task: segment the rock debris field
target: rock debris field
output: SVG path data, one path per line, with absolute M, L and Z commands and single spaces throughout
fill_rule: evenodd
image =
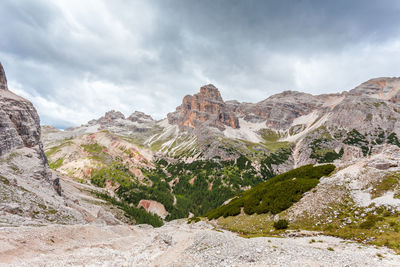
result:
M 0 229 L 0 266 L 400 266 L 400 256 L 388 249 L 379 247 L 369 246 L 328 236 L 296 237 L 279 238 L 265 237 L 246 239 L 227 231 L 216 230 L 211 224 L 204 222 L 189 225 L 183 220 L 168 223 L 160 228 L 155 228 L 145 225 L 129 226 L 125 225 L 114 226 L 96 225 L 51 225 L 39 227 L 12 227 Z

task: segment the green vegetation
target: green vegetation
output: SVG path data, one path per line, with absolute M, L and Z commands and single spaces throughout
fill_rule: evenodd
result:
M 386 246 L 400 253 L 400 214 L 398 211 L 381 206 L 377 207 L 373 205 L 365 208 L 355 206 L 353 202 L 349 199 L 344 199 L 338 203 L 328 207 L 317 216 L 305 213 L 294 220 L 287 228 L 291 230 L 297 230 L 301 229 L 321 232 L 323 234 L 344 238 L 359 242 L 381 246 Z M 269 236 L 274 235 L 279 237 L 280 233 L 273 227 L 274 221 L 274 216 L 270 214 L 253 214 L 251 215 L 241 214 L 237 216 L 223 217 L 218 218 L 218 225 L 223 228 L 236 232 L 246 237 Z M 284 212 L 278 216 L 286 216 Z M 311 243 L 316 241 L 309 241 Z
M 49 168 L 54 169 L 56 169 L 60 167 L 63 163 L 63 159 L 61 158 L 57 159 L 56 161 L 52 162 L 49 163 Z
M 374 186 L 374 190 L 372 193 L 372 198 L 380 197 L 381 196 L 386 192 L 399 186 L 400 182 L 400 172 L 394 172 L 384 177 L 383 178 L 381 181 Z
M 130 185 L 133 176 L 129 169 L 123 165 L 119 163 L 113 163 L 112 165 L 108 167 L 104 167 L 100 169 L 94 170 L 91 175 L 91 183 L 97 186 L 101 187 L 105 187 L 106 185 L 106 181 L 110 181 L 114 186 L 117 182 L 119 185 L 126 186 Z
M 268 142 L 277 142 L 280 138 L 281 136 L 279 132 L 274 131 L 270 129 L 262 129 L 258 132 L 264 140 Z
M 329 148 L 325 148 L 327 143 L 333 138 L 329 134 L 329 138 L 326 137 L 315 139 L 311 142 L 309 146 L 312 150 L 310 157 L 311 158 L 317 159 L 318 164 L 319 163 L 330 163 L 337 159 L 341 158 L 344 152 L 343 148 L 340 149 L 339 153 L 338 153 L 334 150 Z
M 196 223 L 202 220 L 198 217 L 192 217 L 188 219 L 187 223 L 189 224 L 194 223 Z
M 147 178 L 140 182 L 134 176 L 124 165 L 119 162 L 114 161 L 111 165 L 95 170 L 91 173 L 91 183 L 100 187 L 105 187 L 108 182 L 113 185 L 117 185 L 116 194 L 122 203 L 129 204 L 137 206 L 140 200 L 145 199 L 154 200 L 163 204 L 169 213 L 166 220 L 188 217 L 189 213 L 199 216 L 203 215 L 222 204 L 226 200 L 241 192 L 245 189 L 253 186 L 263 181 L 270 176 L 264 177 L 257 173 L 250 160 L 244 156 L 241 156 L 235 160 L 224 161 L 218 160 L 200 160 L 189 163 L 178 161 L 174 163 L 170 163 L 163 159 L 156 161 L 154 168 L 142 169 L 142 173 Z M 95 151 L 102 151 L 98 149 Z
M 71 141 L 66 141 L 62 143 L 62 144 L 52 147 L 45 153 L 47 158 L 48 158 L 54 154 L 60 151 L 62 147 L 67 146 L 73 144 L 73 142 Z
M 81 146 L 84 150 L 90 154 L 91 154 L 91 158 L 98 161 L 108 164 L 111 164 L 112 162 L 112 158 L 105 152 L 107 152 L 107 148 L 96 143 L 92 144 L 84 145 L 81 145 Z
M 396 145 L 399 147 L 400 147 L 400 142 L 396 134 L 397 133 L 392 133 L 388 135 L 387 139 L 387 143 L 391 144 Z
M 317 163 L 330 163 L 337 159 L 341 158 L 344 152 L 342 147 L 338 153 L 332 147 L 332 143 L 334 139 L 326 127 L 322 126 L 311 132 L 318 137 L 314 139 L 308 144 L 312 151 L 310 155 L 310 158 L 316 159 Z M 341 134 L 339 132 L 335 134 L 335 138 L 340 138 Z M 310 138 L 312 137 L 307 137 Z
M 360 224 L 359 227 L 362 229 L 370 229 L 375 226 L 378 221 L 382 221 L 384 219 L 381 217 L 379 217 L 375 215 L 371 214 L 370 214 L 365 221 Z
M 276 176 L 238 195 L 226 205 L 221 206 L 207 214 L 208 219 L 215 219 L 221 217 L 234 216 L 240 214 L 242 207 L 246 214 L 250 215 L 255 213 L 259 214 L 266 213 L 276 214 L 287 209 L 300 199 L 304 193 L 315 187 L 318 183 L 320 178 L 329 174 L 335 169 L 335 165 L 330 164 L 313 167 L 315 166 L 307 165 Z
M 366 156 L 370 150 L 368 144 L 369 146 L 369 142 L 367 141 L 365 136 L 360 133 L 355 129 L 353 129 L 353 130 L 347 133 L 347 137 L 343 141 L 345 144 L 357 146 L 361 148 L 364 156 Z
M 269 214 L 264 214 L 256 215 L 258 214 L 249 215 L 241 214 L 236 216 L 222 217 L 218 218 L 218 225 L 225 229 L 235 232 L 237 232 L 244 236 L 252 236 L 256 235 L 258 236 L 271 235 L 271 231 L 274 231 L 273 224 L 273 217 Z
M 96 196 L 100 198 L 105 200 L 111 204 L 116 206 L 123 210 L 125 213 L 125 215 L 135 222 L 137 224 L 149 224 L 155 227 L 159 227 L 163 225 L 163 223 L 162 219 L 158 216 L 147 212 L 142 208 L 136 208 L 135 206 L 131 206 L 124 202 L 119 201 L 114 198 L 113 198 L 108 195 L 103 193 L 93 192 Z
M 274 222 L 273 226 L 276 230 L 280 230 L 287 229 L 289 227 L 289 223 L 288 220 L 284 219 L 281 219 L 279 220 L 275 222 Z
M 270 178 L 276 175 L 276 174 L 273 169 L 272 165 L 279 165 L 283 163 L 287 160 L 288 160 L 290 155 L 292 151 L 291 148 L 283 148 L 285 149 L 280 149 L 274 153 L 268 154 L 265 158 L 261 160 L 261 167 L 260 171 L 262 176 Z

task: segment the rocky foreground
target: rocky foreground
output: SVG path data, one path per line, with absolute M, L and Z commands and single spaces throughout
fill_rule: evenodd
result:
M 40 227 L 0 228 L 0 264 L 10 266 L 400 266 L 400 256 L 385 248 L 378 248 L 359 244 L 337 238 L 325 236 L 294 237 L 282 238 L 263 237 L 247 239 L 230 232 L 217 230 L 209 223 L 201 222 L 194 224 L 188 224 L 184 221 L 173 221 L 160 228 L 155 228 L 145 225 L 130 226 L 124 225 L 115 226 L 93 225 L 51 225 Z

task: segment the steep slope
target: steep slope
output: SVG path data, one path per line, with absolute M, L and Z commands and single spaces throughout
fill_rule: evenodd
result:
M 39 117 L 35 109 L 31 103 L 8 90 L 7 81 L 4 70 L 1 64 L 0 65 L 0 183 L 1 198 L 0 209 L 3 213 L 0 224 L 8 225 L 56 221 L 77 221 L 78 219 L 73 217 L 67 218 L 69 215 L 78 216 L 67 209 L 63 209 L 62 199 L 56 195 L 61 195 L 61 190 L 58 178 L 52 174 L 48 168 L 47 160 L 44 154 L 40 140 L 40 124 Z
M 66 175 L 71 175 L 85 183 L 92 183 L 108 189 L 111 194 L 128 203 L 139 205 L 140 201 L 158 201 L 164 206 L 169 214 L 169 219 L 201 214 L 247 188 L 293 168 L 309 164 L 324 163 L 345 164 L 350 161 L 367 157 L 377 147 L 384 144 L 400 146 L 398 138 L 399 131 L 400 107 L 396 100 L 400 78 L 381 78 L 368 81 L 348 92 L 315 96 L 299 92 L 287 91 L 272 96 L 258 103 L 240 103 L 236 101 L 224 101 L 218 89 L 212 85 L 203 86 L 197 94 L 185 97 L 176 111 L 168 114 L 166 119 L 157 122 L 144 113 L 136 112 L 126 118 L 122 113 L 115 111 L 107 112 L 104 116 L 85 125 L 61 131 L 48 127 L 43 128 L 44 134 L 43 139 L 52 167 Z M 198 194 L 207 195 L 210 200 L 202 202 Z M 136 156 L 126 153 L 126 148 L 131 149 Z
M 400 167 L 399 163 L 400 153 L 400 147 L 393 145 L 385 144 L 374 147 L 369 157 L 354 158 L 339 164 L 334 172 L 327 176 L 313 182 L 311 178 L 315 179 L 315 169 L 333 165 L 320 165 L 316 167 L 304 166 L 277 176 L 246 191 L 234 198 L 228 203 L 216 209 L 208 214 L 210 219 L 218 219 L 218 223 L 224 228 L 251 235 L 270 234 L 274 231 L 273 224 L 279 220 L 288 220 L 290 230 L 303 229 L 321 232 L 326 234 L 353 239 L 360 242 L 387 246 L 399 252 L 400 224 Z M 304 173 L 305 168 L 309 169 Z M 232 215 L 236 217 L 227 217 Z
M 91 222 L 116 224 L 121 223 L 99 205 L 94 205 L 92 201 L 99 201 L 84 192 L 97 189 L 93 187 L 84 189 L 70 183 L 69 179 L 65 180 L 59 175 L 50 171 L 40 138 L 41 134 L 40 119 L 32 103 L 8 90 L 7 81 L 4 70 L 0 63 L 0 187 L 0 210 L 1 214 L 0 221 L 0 226 L 40 225 L 57 223 L 70 224 Z
M 225 130 L 225 126 L 229 126 L 233 128 L 240 128 L 239 123 L 237 118 L 233 112 L 231 111 L 223 100 L 219 91 L 214 85 L 210 84 L 200 88 L 200 92 L 192 96 L 188 95 L 183 98 L 182 106 L 178 107 L 176 112 L 168 114 L 168 120 L 170 124 L 178 124 L 179 128 L 182 129 L 186 127 L 195 128 L 199 127 L 201 124 L 206 123 L 210 126 L 215 127 L 221 130 Z

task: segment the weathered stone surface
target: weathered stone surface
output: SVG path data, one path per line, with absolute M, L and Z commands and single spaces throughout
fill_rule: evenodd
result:
M 380 99 L 389 101 L 394 103 L 398 103 L 400 98 L 400 78 L 395 78 L 383 77 L 381 78 L 377 78 L 369 80 L 363 83 L 350 91 L 349 94 L 355 96 L 366 96 Z
M 105 115 L 98 120 L 99 123 L 108 123 L 118 119 L 125 119 L 125 117 L 121 112 L 113 110 L 106 112 Z
M 246 121 L 257 122 L 266 121 L 266 126 L 277 129 L 287 129 L 292 123 L 295 118 L 308 114 L 313 110 L 321 106 L 323 102 L 317 97 L 309 94 L 293 91 L 286 91 L 272 96 L 260 102 L 254 104 L 252 103 L 239 103 L 234 110 L 239 117 L 243 117 Z
M 24 147 L 33 147 L 38 145 L 41 146 L 40 139 L 40 120 L 36 110 L 32 104 L 32 103 L 25 99 L 16 95 L 7 89 L 6 80 L 4 72 L 1 66 L 0 71 L 0 84 L 4 90 L 0 90 L 0 141 L 1 139 L 0 148 L 0 155 L 8 152 L 14 149 Z
M 156 214 L 162 218 L 165 218 L 168 214 L 168 213 L 165 208 L 164 205 L 156 201 L 152 200 L 140 200 L 140 201 L 137 207 L 139 208 L 142 207 L 148 212 L 155 214 Z
M 198 94 L 185 96 L 181 106 L 177 108 L 177 112 L 168 114 L 168 119 L 170 124 L 178 124 L 181 130 L 186 127 L 195 128 L 205 123 L 211 126 L 216 127 L 222 130 L 227 126 L 234 128 L 239 128 L 239 122 L 237 117 L 223 100 L 218 89 L 214 85 L 210 84 L 200 88 L 200 92 Z
M 5 72 L 1 63 L 0 64 L 0 90 L 8 90 L 7 84 L 7 80 L 6 77 Z
M 153 121 L 153 118 L 149 115 L 145 114 L 144 112 L 136 111 L 130 115 L 127 119 L 133 122 L 137 122 L 142 123 Z

